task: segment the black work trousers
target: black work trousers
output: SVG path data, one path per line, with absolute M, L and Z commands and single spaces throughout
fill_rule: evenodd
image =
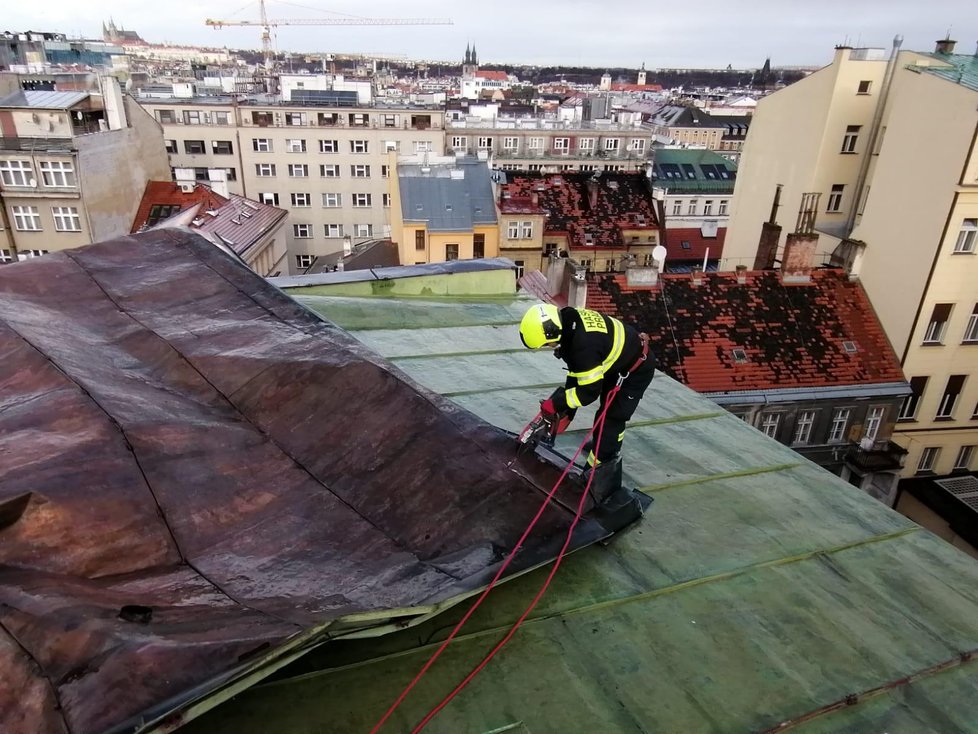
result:
M 621 450 L 627 421 L 631 418 L 653 378 L 655 369 L 651 354 L 642 365 L 627 376 L 608 409 L 597 450 L 592 450 L 587 462 L 593 466 L 595 454 L 599 463 L 615 458 Z M 604 378 L 599 408 L 595 416 L 596 422 L 604 409 L 607 400 L 619 378 L 619 374 L 609 375 Z M 592 442 L 598 442 L 598 428 L 592 435 Z

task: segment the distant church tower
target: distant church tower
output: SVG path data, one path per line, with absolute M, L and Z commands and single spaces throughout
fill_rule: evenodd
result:
M 479 67 L 476 49 L 473 44 L 470 50 L 468 43 L 467 46 L 463 62 L 462 71 L 462 77 L 471 79 L 475 77 Z
M 643 63 L 637 77 L 637 85 L 646 85 L 647 73 L 645 69 L 644 61 Z
M 611 83 L 612 79 L 610 73 L 606 71 L 602 76 L 600 80 L 599 86 L 599 90 L 604 91 L 609 91 L 611 88 Z

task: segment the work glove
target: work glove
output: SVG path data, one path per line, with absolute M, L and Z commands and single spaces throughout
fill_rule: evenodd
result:
M 541 416 L 550 426 L 551 435 L 555 436 L 565 431 L 571 422 L 572 416 L 566 413 L 558 413 L 557 409 L 552 397 L 548 397 L 547 399 L 541 402 Z
M 549 397 L 540 403 L 540 409 L 541 415 L 548 420 L 554 420 L 557 416 L 557 410 L 552 397 Z

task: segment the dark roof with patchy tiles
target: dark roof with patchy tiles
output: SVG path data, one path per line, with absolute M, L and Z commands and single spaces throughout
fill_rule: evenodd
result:
M 739 284 L 734 273 L 704 273 L 702 285 L 695 285 L 690 275 L 663 275 L 659 287 L 628 288 L 624 275 L 597 276 L 588 284 L 588 307 L 619 316 L 650 334 L 657 363 L 669 374 L 701 393 L 904 382 L 899 360 L 888 341 L 861 285 L 839 270 L 814 270 L 810 283 L 783 285 L 778 271 L 748 272 L 745 284 Z M 746 362 L 738 363 L 732 355 L 735 348 L 745 350 Z M 847 352 L 845 342 L 852 342 L 856 351 Z

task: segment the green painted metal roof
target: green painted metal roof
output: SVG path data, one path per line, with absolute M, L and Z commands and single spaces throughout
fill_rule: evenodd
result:
M 912 66 L 913 69 L 935 75 L 966 87 L 972 90 L 978 91 L 978 55 L 948 54 L 929 54 L 934 58 L 946 63 L 948 66 Z
M 647 518 L 605 547 L 590 547 L 566 559 L 545 598 L 506 648 L 425 730 L 433 732 L 759 732 L 796 719 L 805 732 L 973 732 L 978 730 L 978 666 L 958 657 L 978 647 L 978 562 L 720 409 L 713 403 L 661 374 L 656 377 L 625 436 L 625 480 L 652 494 L 656 500 Z M 534 412 L 536 401 L 563 378 L 560 363 L 549 354 L 520 350 L 515 325 L 530 300 L 435 302 L 319 297 L 299 299 L 394 361 L 407 375 L 503 428 L 517 431 Z M 188 732 L 367 732 L 465 611 L 464 603 L 417 627 L 375 639 L 337 640 L 319 648 L 287 669 L 284 678 L 259 685 L 190 724 Z M 498 586 L 383 731 L 406 732 L 479 661 L 523 610 L 545 577 L 540 569 Z M 580 415 L 563 448 L 582 438 L 590 416 Z M 850 694 L 866 693 L 859 703 L 832 707 Z M 894 681 L 920 676 L 891 690 Z

